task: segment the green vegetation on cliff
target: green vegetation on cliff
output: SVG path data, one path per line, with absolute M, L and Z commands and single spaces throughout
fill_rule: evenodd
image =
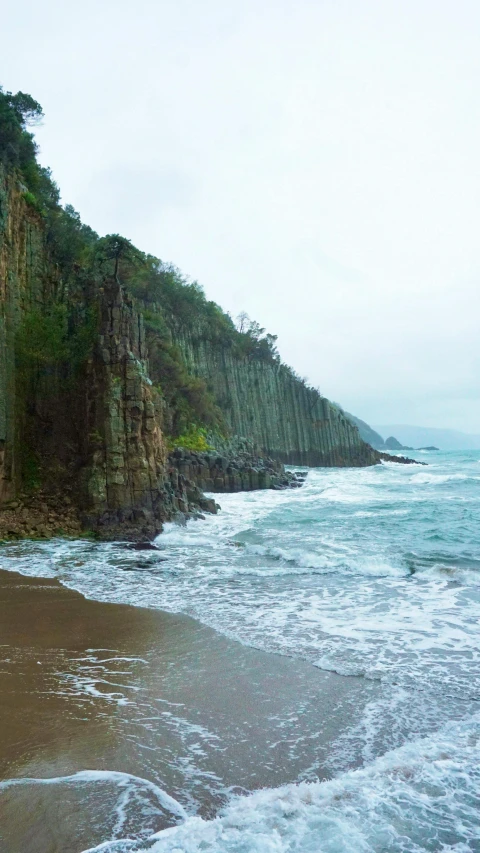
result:
M 58 202 L 58 192 L 51 179 L 49 171 L 41 167 L 36 161 L 37 147 L 33 134 L 27 130 L 28 126 L 38 123 L 43 116 L 43 112 L 40 104 L 27 94 L 20 92 L 14 95 L 10 92 L 4 93 L 0 87 L 0 162 L 8 168 L 17 168 L 21 174 L 25 184 L 25 200 L 32 206 L 41 207 L 43 203 L 48 204 L 53 197 Z

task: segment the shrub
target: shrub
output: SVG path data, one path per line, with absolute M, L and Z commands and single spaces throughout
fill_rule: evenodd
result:
M 34 194 L 28 190 L 23 192 L 22 196 L 27 205 L 38 211 L 40 208 L 39 202 Z
M 212 450 L 214 448 L 208 443 L 207 434 L 207 430 L 192 423 L 186 432 L 176 438 L 169 439 L 168 444 L 169 448 L 172 449 L 176 447 L 180 447 L 194 451 L 201 452 Z

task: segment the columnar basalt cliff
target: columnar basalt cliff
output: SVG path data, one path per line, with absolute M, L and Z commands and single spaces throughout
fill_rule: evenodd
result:
M 0 91 L 0 509 L 0 535 L 44 535 L 90 529 L 106 537 L 152 537 L 174 516 L 217 510 L 214 500 L 205 498 L 200 489 L 217 492 L 299 485 L 302 479 L 285 473 L 282 465 L 333 466 L 375 465 L 380 459 L 340 409 L 307 385 L 279 360 L 274 338 L 254 323 L 241 329 L 214 303 L 207 301 L 200 286 L 183 278 L 177 269 L 139 251 L 118 234 L 99 239 L 72 208 L 60 206 L 58 190 L 49 173 L 37 163 L 34 139 L 26 128 L 30 119 L 42 114 L 40 106 L 27 95 Z
M 24 202 L 23 189 L 17 176 L 6 170 L 0 162 L 0 503 L 14 497 L 20 476 L 18 447 L 21 441 L 21 422 L 18 418 L 18 397 L 21 392 L 15 367 L 15 333 L 24 312 L 30 307 L 42 301 L 45 277 L 45 247 L 44 230 L 39 216 Z
M 214 491 L 280 487 L 290 484 L 279 465 L 248 457 L 239 464 L 230 457 L 213 452 L 193 455 L 180 450 L 169 456 L 164 429 L 165 402 L 148 375 L 149 368 L 143 318 L 132 299 L 116 279 L 107 277 L 99 284 L 87 278 L 78 281 L 64 303 L 61 274 L 49 250 L 45 223 L 24 198 L 25 191 L 16 174 L 0 169 L 0 503 L 4 507 L 0 535 L 51 535 L 59 531 L 73 534 L 83 527 L 108 538 L 152 537 L 162 529 L 163 523 L 181 513 L 185 515 L 217 511 L 215 502 L 204 497 L 198 486 Z M 36 353 L 38 342 L 26 341 L 35 351 L 33 361 L 22 362 L 19 343 L 32 316 L 45 329 L 50 321 L 52 309 L 61 305 L 83 315 L 93 307 L 91 341 L 79 370 L 74 375 L 57 359 L 58 353 Z
M 208 339 L 202 330 L 173 331 L 173 335 L 184 355 L 188 368 L 197 375 L 205 379 L 219 406 L 232 433 L 252 438 L 268 456 L 285 464 L 319 467 L 372 465 L 378 463 L 378 454 L 360 438 L 359 432 L 336 406 L 295 376 L 289 368 L 278 361 L 255 359 L 237 354 L 228 346 Z
M 85 425 L 88 431 L 90 457 L 82 473 L 84 485 L 85 520 L 89 527 L 99 527 L 112 533 L 124 534 L 132 528 L 146 534 L 159 532 L 162 521 L 171 516 L 172 495 L 167 485 L 167 449 L 162 431 L 161 406 L 147 373 L 147 357 L 142 319 L 116 280 L 106 280 L 99 295 L 100 314 L 97 339 L 87 373 L 86 392 L 87 417 Z
M 59 353 L 36 352 L 39 343 L 26 339 L 32 350 L 32 360 L 21 361 L 21 340 L 30 319 L 38 320 L 42 335 L 61 301 L 58 292 L 60 274 L 50 254 L 44 222 L 24 199 L 24 190 L 17 176 L 0 168 L 0 504 L 6 507 L 6 532 L 44 535 L 62 530 L 73 533 L 80 525 L 109 537 L 153 536 L 162 529 L 162 523 L 179 512 L 215 511 L 215 504 L 207 500 L 180 475 L 174 477 L 162 428 L 162 401 L 147 374 L 148 366 L 142 318 L 117 280 L 105 279 L 100 286 L 84 281 L 70 299 L 82 314 L 94 306 L 92 338 L 80 369 L 73 374 L 57 357 Z M 59 496 L 59 492 L 73 496 L 76 512 L 59 513 Z M 31 496 L 41 488 L 41 501 Z

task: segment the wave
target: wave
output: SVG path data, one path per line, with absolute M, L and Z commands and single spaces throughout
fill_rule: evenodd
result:
M 124 772 L 107 770 L 82 770 L 73 774 L 53 777 L 18 777 L 0 781 L 0 795 L 15 788 L 34 787 L 56 787 L 71 786 L 90 789 L 97 786 L 112 786 L 117 791 L 112 814 L 110 816 L 111 833 L 114 838 L 120 838 L 132 825 L 132 821 L 138 825 L 137 838 L 142 836 L 142 822 L 151 827 L 152 816 L 157 820 L 167 820 L 169 824 L 188 820 L 187 812 L 179 802 L 150 780 Z M 124 839 L 117 843 L 110 841 L 102 843 L 91 850 L 130 850 L 134 842 Z M 144 840 L 147 833 L 143 832 Z
M 102 782 L 113 783 L 120 787 L 130 789 L 139 787 L 148 791 L 154 795 L 160 808 L 182 819 L 187 819 L 187 813 L 181 804 L 157 785 L 146 779 L 127 773 L 118 771 L 82 770 L 70 775 L 53 777 L 18 777 L 0 781 L 0 792 L 10 788 L 28 785 L 46 785 L 95 783 Z
M 254 574 L 260 577 L 267 576 L 294 574 L 329 574 L 337 572 L 356 574 L 373 577 L 401 577 L 407 575 L 409 570 L 405 565 L 394 565 L 389 561 L 377 555 L 370 555 L 366 557 L 361 557 L 351 548 L 345 547 L 341 549 L 330 543 L 325 543 L 325 551 L 321 553 L 297 548 L 292 549 L 268 546 L 246 544 L 245 550 L 248 554 L 255 555 L 284 563 L 275 570 L 264 566 L 237 567 L 234 574 Z
M 411 483 L 425 485 L 427 484 L 438 485 L 450 482 L 458 481 L 460 482 L 469 480 L 476 481 L 480 480 L 479 476 L 473 476 L 466 474 L 458 473 L 440 474 L 430 473 L 416 473 L 411 476 Z
M 182 824 L 159 831 L 146 841 L 133 841 L 129 838 L 112 840 L 82 853 L 133 851 L 138 853 L 280 853 L 372 853 L 387 850 L 391 853 L 425 853 L 434 849 L 462 853 L 478 852 L 480 795 L 480 714 L 466 720 L 448 725 L 435 734 L 386 753 L 364 769 L 349 771 L 329 781 L 285 785 L 276 789 L 261 790 L 246 797 L 235 797 L 212 821 L 190 816 Z

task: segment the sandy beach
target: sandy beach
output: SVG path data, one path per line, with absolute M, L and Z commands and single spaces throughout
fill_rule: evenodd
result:
M 186 617 L 141 608 L 93 602 L 51 580 L 29 578 L 4 571 L 0 573 L 0 780 L 0 837 L 4 853 L 77 853 L 112 836 L 118 816 L 119 788 L 130 793 L 122 831 L 139 838 L 145 831 L 145 818 L 151 831 L 177 822 L 180 817 L 162 804 L 154 785 L 176 799 L 190 813 L 213 815 L 231 792 L 279 785 L 295 779 L 327 777 L 330 744 L 365 702 L 365 685 L 356 679 L 346 679 L 286 657 L 266 654 L 232 641 Z

